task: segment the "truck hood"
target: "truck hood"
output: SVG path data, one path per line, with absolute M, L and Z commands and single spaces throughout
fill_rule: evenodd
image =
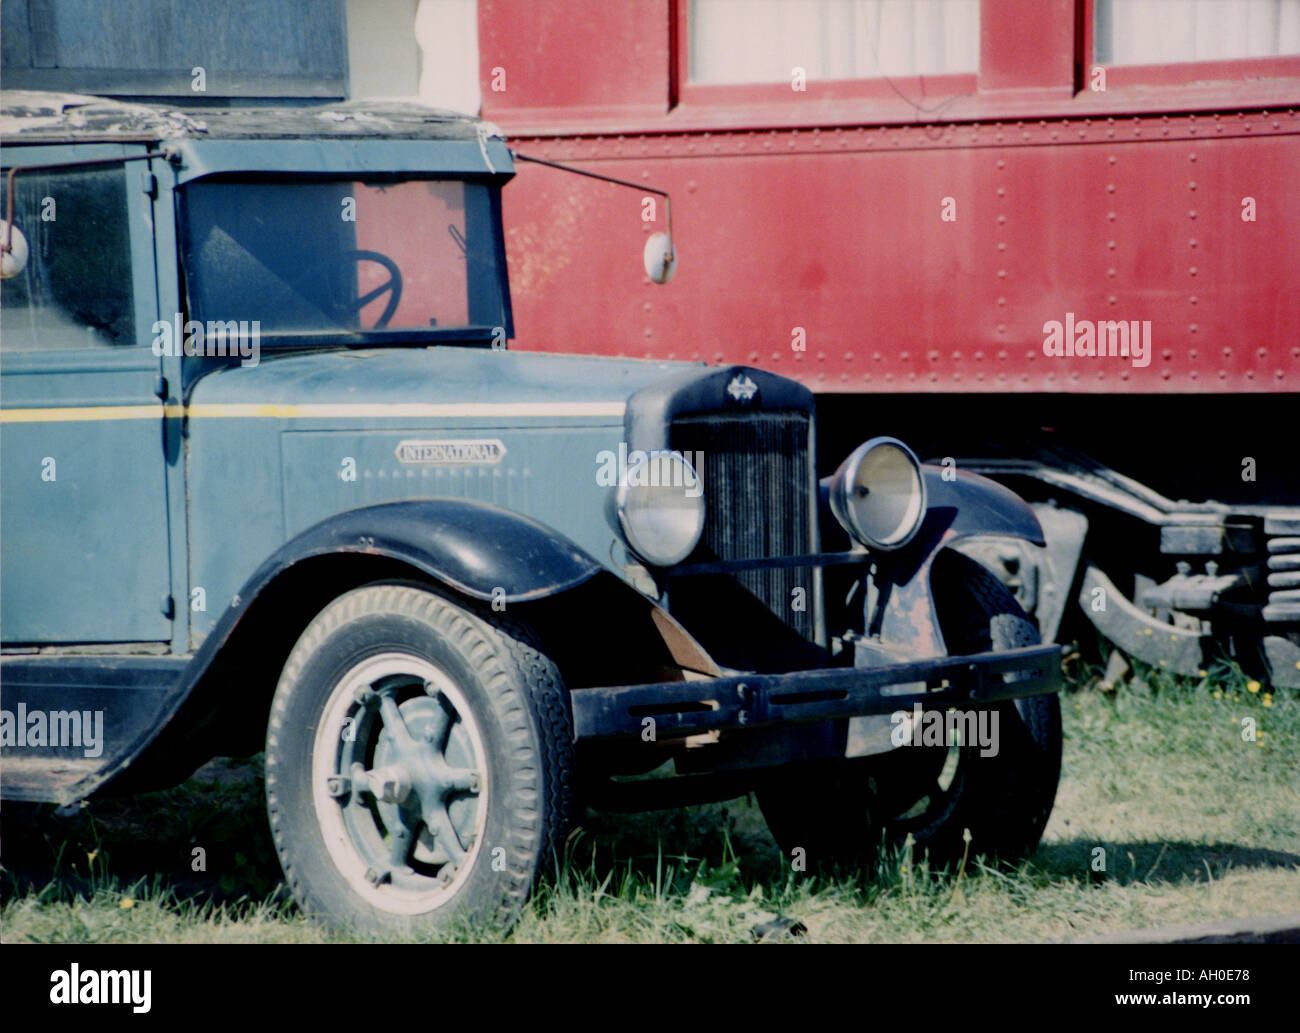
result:
M 190 408 L 238 405 L 247 415 L 288 416 L 287 407 L 328 406 L 320 415 L 347 416 L 348 407 L 409 406 L 411 416 L 508 415 L 546 416 L 550 412 L 613 417 L 631 394 L 645 386 L 688 367 L 685 363 L 500 351 L 478 348 L 439 346 L 316 351 L 277 356 L 264 353 L 257 365 L 227 367 L 206 374 L 192 388 L 188 402 Z M 393 415 L 408 415 L 394 408 Z

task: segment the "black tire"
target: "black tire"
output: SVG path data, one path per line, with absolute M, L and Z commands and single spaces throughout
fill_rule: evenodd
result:
M 792 770 L 759 793 L 759 801 L 773 834 L 786 852 L 804 844 L 810 866 L 869 865 L 878 846 L 901 847 L 911 835 L 917 857 L 927 856 L 932 865 L 942 866 L 960 858 L 965 850 L 964 832 L 971 831 L 970 856 L 981 854 L 1009 859 L 1027 856 L 1036 848 L 1049 817 L 1059 781 L 1062 735 L 1059 701 L 1055 693 L 1003 703 L 989 711 L 997 716 L 997 753 L 983 757 L 978 744 L 900 747 L 882 755 Z M 931 580 L 942 631 L 951 656 L 1037 644 L 1039 634 L 1007 588 L 985 567 L 953 550 L 945 550 L 935 559 Z
M 573 733 L 567 692 L 560 674 L 527 629 L 499 614 L 474 611 L 417 585 L 374 584 L 346 593 L 328 605 L 306 628 L 287 660 L 273 700 L 266 745 L 266 786 L 271 829 L 287 881 L 303 910 L 344 931 L 380 936 L 437 934 L 471 927 L 504 930 L 515 921 L 537 878 L 561 848 L 572 816 Z

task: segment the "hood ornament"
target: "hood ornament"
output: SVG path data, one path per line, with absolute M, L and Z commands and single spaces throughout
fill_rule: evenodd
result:
M 737 402 L 750 402 L 758 391 L 758 386 L 745 373 L 739 373 L 731 379 L 725 391 Z

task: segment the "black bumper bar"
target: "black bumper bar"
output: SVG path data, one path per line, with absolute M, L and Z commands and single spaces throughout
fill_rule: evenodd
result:
M 1060 646 L 1044 645 L 974 655 L 936 658 L 874 667 L 824 669 L 783 674 L 741 674 L 701 680 L 573 690 L 571 697 L 577 739 L 642 738 L 646 718 L 652 718 L 655 738 L 676 737 L 715 730 L 820 721 L 909 710 L 919 703 L 924 709 L 980 706 L 1017 698 L 1060 691 Z M 916 692 L 917 682 L 936 687 Z

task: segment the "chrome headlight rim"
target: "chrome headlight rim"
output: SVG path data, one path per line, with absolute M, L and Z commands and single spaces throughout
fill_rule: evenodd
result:
M 857 542 L 870 549 L 889 552 L 903 548 L 913 540 L 924 521 L 928 503 L 925 481 L 920 461 L 914 452 L 899 439 L 889 436 L 878 436 L 868 440 L 852 451 L 832 476 L 829 492 L 831 511 L 845 531 Z M 887 534 L 872 533 L 864 524 L 852 490 L 862 482 L 861 472 L 868 458 L 880 458 L 880 449 L 890 449 L 900 454 L 910 468 L 913 484 L 903 512 L 895 522 L 896 528 Z
M 706 508 L 700 476 L 688 459 L 678 450 L 662 449 L 642 452 L 643 459 L 629 460 L 626 473 L 612 490 L 610 501 L 612 521 L 623 543 L 632 555 L 652 567 L 665 568 L 677 565 L 693 553 L 703 534 Z M 689 523 L 672 547 L 661 547 L 649 540 L 645 528 L 638 528 L 633 492 L 672 491 L 670 498 L 678 497 L 689 502 Z M 674 464 L 677 472 L 670 474 L 667 485 L 632 483 L 634 469 L 656 461 Z

